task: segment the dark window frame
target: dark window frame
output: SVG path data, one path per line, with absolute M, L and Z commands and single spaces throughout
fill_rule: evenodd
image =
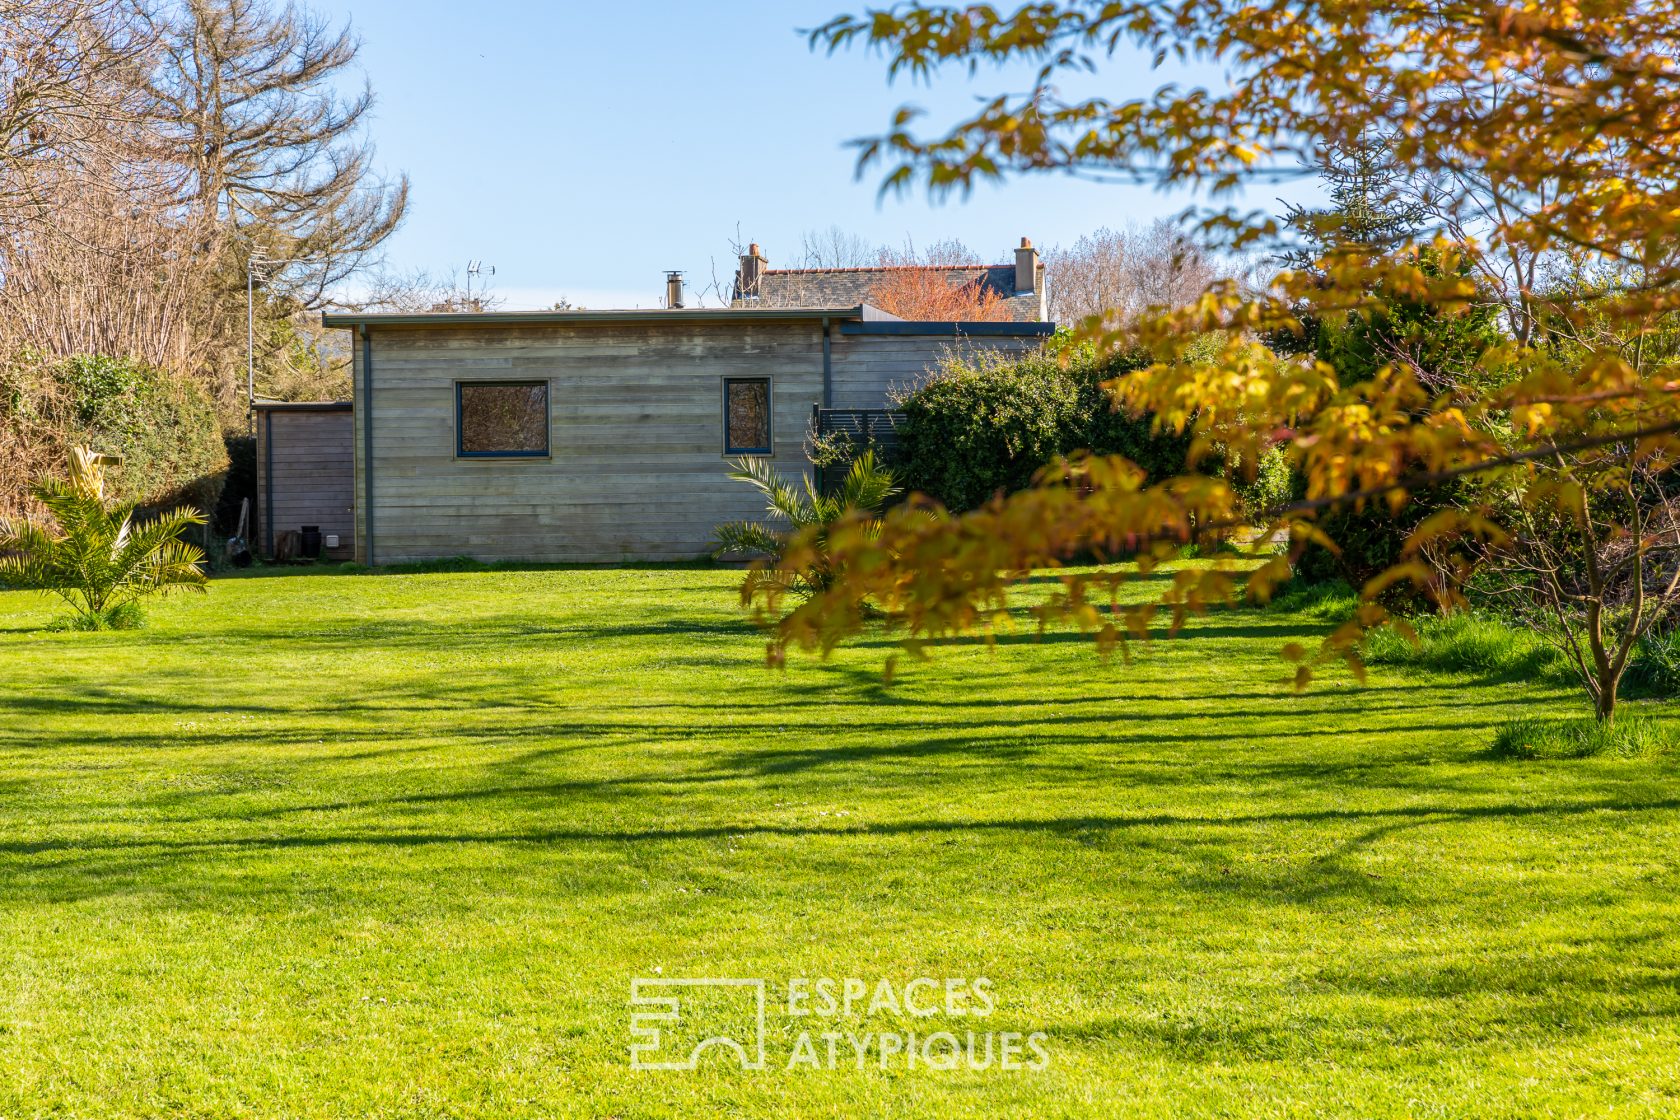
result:
M 775 438 L 774 407 L 775 399 L 774 378 L 766 375 L 749 376 L 727 376 L 721 379 L 721 398 L 724 456 L 773 457 Z M 765 387 L 766 403 L 766 443 L 760 447 L 742 447 L 734 445 L 731 440 L 729 406 L 731 384 L 750 384 L 762 383 Z
M 545 459 L 551 457 L 552 439 L 552 385 L 550 380 L 541 378 L 455 380 L 455 456 L 459 459 Z M 469 451 L 464 448 L 463 389 L 469 387 L 531 387 L 539 385 L 544 388 L 544 446 L 542 450 L 505 450 Z

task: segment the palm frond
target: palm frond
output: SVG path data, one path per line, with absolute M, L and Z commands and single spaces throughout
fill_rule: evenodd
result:
M 731 461 L 730 478 L 752 484 L 765 496 L 768 512 L 772 517 L 785 520 L 797 527 L 809 522 L 809 504 L 801 501 L 799 491 L 776 471 L 766 458 L 743 458 Z
M 852 466 L 842 487 L 836 494 L 823 494 L 808 473 L 801 475 L 802 488 L 796 488 L 762 459 L 733 460 L 730 478 L 749 483 L 766 496 L 771 517 L 788 522 L 790 530 L 784 533 L 760 524 L 739 522 L 717 528 L 715 556 L 730 552 L 761 552 L 777 558 L 776 566 L 752 572 L 742 589 L 748 600 L 760 589 L 812 594 L 832 584 L 835 574 L 828 558 L 828 533 L 831 526 L 854 513 L 873 515 L 898 491 L 892 473 L 878 465 L 872 451 L 866 451 Z M 811 546 L 814 557 L 791 567 L 786 561 L 789 542 L 796 539 Z M 878 533 L 879 519 L 865 516 L 865 532 Z
M 731 553 L 759 553 L 779 557 L 785 545 L 786 538 L 760 523 L 748 522 L 735 522 L 718 526 L 714 532 L 715 545 L 713 556 L 718 557 Z
M 112 610 L 143 596 L 181 586 L 204 586 L 203 550 L 179 538 L 182 530 L 205 521 L 202 514 L 184 507 L 136 524 L 132 505 L 106 502 L 103 495 L 103 471 L 95 455 L 83 448 L 72 454 L 69 479 L 42 479 L 31 491 L 51 515 L 55 528 L 31 519 L 0 522 L 0 582 L 49 590 L 64 599 L 84 618 L 107 618 Z
M 841 504 L 847 509 L 879 511 L 885 503 L 900 492 L 892 471 L 878 466 L 873 449 L 867 450 L 852 463 L 840 491 Z
M 204 523 L 205 518 L 194 510 L 179 508 L 138 524 L 126 522 L 113 547 L 112 566 L 119 582 L 126 583 L 132 580 L 143 586 L 161 588 L 180 583 L 203 583 L 203 572 L 196 567 L 204 560 L 202 550 L 179 539 L 186 528 Z M 179 578 L 173 578 L 167 560 L 174 560 L 184 557 L 192 574 L 179 573 Z M 179 545 L 187 550 L 183 555 L 174 548 Z

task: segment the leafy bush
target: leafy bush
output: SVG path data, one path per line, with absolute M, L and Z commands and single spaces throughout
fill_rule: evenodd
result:
M 1146 359 L 1134 354 L 1100 361 L 1085 351 L 1063 360 L 1050 350 L 1022 357 L 985 353 L 947 363 L 932 379 L 897 402 L 903 413 L 897 469 L 905 488 L 927 494 L 957 513 L 978 507 L 997 493 L 1025 489 L 1040 468 L 1059 457 L 1081 450 L 1126 456 L 1157 478 L 1183 470 L 1190 440 L 1152 431 L 1149 420 L 1116 411 L 1102 383 L 1143 365 Z
M 1318 516 L 1317 524 L 1339 547 L 1338 553 L 1316 545 L 1307 548 L 1294 565 L 1297 576 L 1312 582 L 1339 579 L 1358 589 L 1400 561 L 1406 540 L 1423 520 L 1451 504 L 1462 488 L 1454 484 L 1436 487 L 1420 487 L 1396 514 L 1385 502 L 1373 501 L 1360 508 L 1333 509 Z M 1419 609 L 1434 605 L 1412 584 L 1406 581 L 1390 587 L 1381 598 L 1390 608 Z M 1304 496 L 1304 486 L 1295 480 L 1295 496 Z
M 1240 464 L 1233 468 L 1233 485 L 1244 510 L 1251 516 L 1258 517 L 1264 512 L 1281 506 L 1292 498 L 1294 489 L 1294 472 L 1282 447 L 1271 447 L 1260 455 L 1251 481 Z
M 985 354 L 973 362 L 948 365 L 933 378 L 898 402 L 904 416 L 897 467 L 906 488 L 934 497 L 955 512 L 976 508 L 998 491 L 1011 492 L 1025 487 L 1039 468 L 1070 449 L 1071 434 L 1078 429 L 1082 398 L 1080 385 L 1050 357 L 1038 357 L 1009 362 Z
M 0 361 L 0 509 L 22 510 L 26 503 L 26 480 L 44 475 L 79 445 L 121 456 L 121 463 L 106 469 L 106 486 L 112 500 L 153 508 L 184 503 L 210 509 L 220 492 L 228 459 L 212 403 L 202 387 L 191 380 L 129 359 L 84 355 L 55 360 L 27 352 Z
M 136 599 L 184 586 L 202 589 L 206 581 L 200 566 L 204 553 L 178 538 L 187 527 L 205 522 L 199 512 L 181 507 L 147 521 L 134 521 L 134 504 L 106 500 L 103 471 L 95 452 L 79 447 L 72 452 L 68 481 L 50 478 L 38 482 L 30 493 L 51 516 L 51 522 L 33 517 L 0 518 L 0 587 L 36 589 L 52 592 L 67 602 L 76 614 L 71 626 L 78 629 L 129 629 L 141 624 Z
M 1627 758 L 1644 758 L 1666 753 L 1675 746 L 1677 736 L 1672 729 L 1644 715 L 1629 712 L 1618 715 L 1612 724 L 1592 718 L 1553 720 L 1525 717 L 1504 725 L 1497 733 L 1490 752 L 1498 757 L 1525 759 L 1572 759 L 1603 755 Z

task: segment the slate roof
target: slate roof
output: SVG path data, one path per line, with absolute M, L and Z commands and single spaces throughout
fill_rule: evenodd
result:
M 822 307 L 871 303 L 872 290 L 890 273 L 904 271 L 924 271 L 926 266 L 888 266 L 882 267 L 795 269 L 765 269 L 761 276 L 759 298 L 743 298 L 738 274 L 732 306 L 737 308 L 758 307 Z M 951 287 L 960 287 L 977 279 L 1003 299 L 1015 321 L 1030 322 L 1041 320 L 1041 305 L 1037 292 L 1015 292 L 1015 267 L 1011 264 L 951 267 L 941 270 Z

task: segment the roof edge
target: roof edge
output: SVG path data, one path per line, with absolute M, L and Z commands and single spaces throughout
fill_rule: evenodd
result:
M 1049 337 L 1055 333 L 1056 323 L 1043 321 L 860 321 L 842 323 L 839 331 L 844 335 L 901 335 L 987 337 Z
M 351 411 L 354 403 L 349 400 L 319 401 L 307 401 L 299 402 L 256 399 L 251 402 L 251 407 L 256 411 L 305 412 L 320 412 Z
M 655 323 L 748 321 L 759 320 L 777 321 L 833 319 L 852 321 L 865 319 L 867 304 L 842 307 L 770 308 L 617 309 L 564 311 L 521 311 L 401 313 L 322 312 L 321 323 L 326 328 L 352 328 L 372 326 L 434 326 L 638 322 Z

